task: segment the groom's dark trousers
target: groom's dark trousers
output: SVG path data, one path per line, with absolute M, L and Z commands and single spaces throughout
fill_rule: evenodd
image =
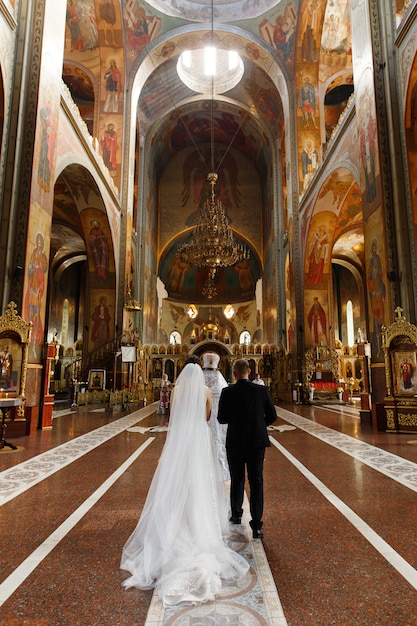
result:
M 245 471 L 247 467 L 248 478 L 250 489 L 250 499 L 251 527 L 255 530 L 262 528 L 262 518 L 264 502 L 263 491 L 263 468 L 265 449 L 271 445 L 268 437 L 267 426 L 276 420 L 275 408 L 266 387 L 253 384 L 247 379 L 239 379 L 235 384 L 222 390 L 220 398 L 217 419 L 222 424 L 228 424 L 226 440 L 226 448 L 231 477 L 230 499 L 231 505 L 231 513 L 233 518 L 241 518 L 243 511 L 242 506 L 244 497 Z

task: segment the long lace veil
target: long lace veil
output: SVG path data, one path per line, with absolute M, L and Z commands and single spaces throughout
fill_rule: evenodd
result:
M 212 435 L 206 420 L 206 390 L 202 368 L 196 364 L 187 364 L 181 373 L 174 389 L 170 420 L 166 441 L 143 511 L 137 526 L 123 549 L 121 567 L 131 572 L 132 576 L 123 583 L 127 587 L 149 588 L 156 585 L 165 603 L 176 603 L 178 598 L 202 601 L 202 597 L 211 597 L 219 590 L 220 578 L 233 578 L 246 572 L 248 566 L 242 558 L 227 547 L 223 537 L 228 532 L 227 507 L 224 485 Z

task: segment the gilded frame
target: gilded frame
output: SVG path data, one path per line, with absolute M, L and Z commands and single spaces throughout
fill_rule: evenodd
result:
M 398 307 L 394 310 L 397 316 L 393 323 L 388 327 L 383 327 L 381 332 L 382 346 L 384 353 L 386 384 L 386 397 L 390 398 L 397 395 L 410 396 L 414 396 L 417 391 L 417 384 L 413 382 L 413 388 L 409 390 L 404 388 L 399 377 L 402 376 L 401 365 L 404 359 L 409 359 L 417 368 L 417 327 L 406 320 L 402 313 L 403 309 Z M 414 390 L 414 385 L 416 385 L 416 390 Z
M 16 377 L 16 385 L 11 389 L 11 393 L 22 398 L 22 404 L 17 407 L 17 414 L 20 418 L 24 416 L 24 404 L 26 384 L 28 357 L 28 350 L 32 327 L 32 323 L 25 321 L 22 317 L 17 314 L 17 306 L 14 302 L 10 302 L 3 316 L 0 317 L 0 347 L 7 348 L 13 341 L 13 349 L 17 355 L 18 345 L 21 349 L 20 371 Z M 5 386 L 2 390 L 7 392 Z

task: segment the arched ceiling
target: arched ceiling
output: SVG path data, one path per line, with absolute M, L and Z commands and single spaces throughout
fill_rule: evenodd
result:
M 174 154 L 187 145 L 197 146 L 211 141 L 227 150 L 232 146 L 253 160 L 261 173 L 265 171 L 267 162 L 271 161 L 270 150 L 275 141 L 281 139 L 284 126 L 284 114 L 281 96 L 276 85 L 264 67 L 273 61 L 264 59 L 262 64 L 255 63 L 247 51 L 248 39 L 239 35 L 200 30 L 191 37 L 180 32 L 170 40 L 169 58 L 160 63 L 160 53 L 156 51 L 152 57 L 154 69 L 142 86 L 137 107 L 139 133 L 144 137 L 152 137 L 152 145 L 159 172 Z M 177 72 L 178 55 L 189 45 L 191 50 L 212 43 L 223 48 L 238 50 L 244 65 L 244 73 L 240 82 L 227 92 L 214 96 L 210 93 L 197 93 L 188 88 L 180 79 Z
M 66 266 L 86 258 L 85 229 L 82 222 L 81 213 L 87 209 L 101 212 L 103 216 L 103 221 L 107 219 L 102 198 L 96 183 L 89 172 L 83 167 L 73 163 L 62 172 L 55 183 L 54 192 L 54 208 L 51 232 L 50 256 L 52 269 L 55 273 L 58 267 Z
M 75 40 L 68 21 L 64 72 L 66 80 L 79 97 L 86 97 L 83 88 L 89 84 L 79 72 L 85 67 L 87 77 L 95 76 L 95 136 L 100 138 L 107 124 L 116 121 L 119 140 L 130 133 L 123 125 L 129 108 L 136 116 L 138 137 L 158 183 L 169 163 L 182 151 L 197 154 L 207 165 L 207 172 L 219 165 L 208 162 L 213 156 L 211 145 L 213 141 L 220 157 L 234 149 L 254 166 L 261 197 L 256 210 L 263 212 L 262 199 L 269 196 L 265 185 L 271 185 L 271 166 L 283 168 L 283 186 L 286 182 L 285 170 L 292 155 L 287 155 L 289 133 L 295 133 L 290 142 L 301 141 L 313 134 L 317 146 L 329 137 L 353 89 L 349 12 L 349 0 L 295 0 L 288 2 L 281 0 L 160 0 L 103 3 L 98 0 L 84 0 L 77 5 L 85 11 L 84 20 L 95 14 L 89 39 Z M 217 97 L 192 91 L 180 81 L 176 68 L 177 60 L 182 51 L 210 43 L 214 38 L 222 49 L 238 51 L 244 63 L 244 76 L 237 86 Z M 328 113 L 315 112 L 322 125 L 307 128 L 299 114 L 298 97 L 300 86 L 307 76 L 314 82 L 318 107 L 327 100 Z M 122 89 L 117 110 L 105 108 L 104 74 L 113 62 L 120 70 Z M 111 174 L 119 186 L 124 165 L 121 160 Z M 282 164 L 276 162 L 277 144 L 281 147 Z M 330 22 L 337 15 L 338 30 L 330 29 Z M 266 216 L 258 215 L 259 223 L 267 223 Z M 109 13 L 111 3 L 115 16 Z M 124 154 L 120 144 L 119 153 Z
M 226 22 L 247 19 L 255 18 L 268 11 L 278 4 L 276 0 L 167 0 L 148 0 L 148 4 L 156 9 L 169 16 L 197 22 L 207 22 L 213 18 L 216 21 Z

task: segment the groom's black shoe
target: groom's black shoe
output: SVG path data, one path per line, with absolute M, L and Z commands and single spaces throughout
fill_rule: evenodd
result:
M 263 531 L 260 529 L 252 529 L 252 534 L 254 539 L 262 539 L 264 535 L 263 536 Z
M 229 521 L 233 524 L 240 525 L 241 523 L 241 518 L 239 517 L 231 516 L 229 519 Z

